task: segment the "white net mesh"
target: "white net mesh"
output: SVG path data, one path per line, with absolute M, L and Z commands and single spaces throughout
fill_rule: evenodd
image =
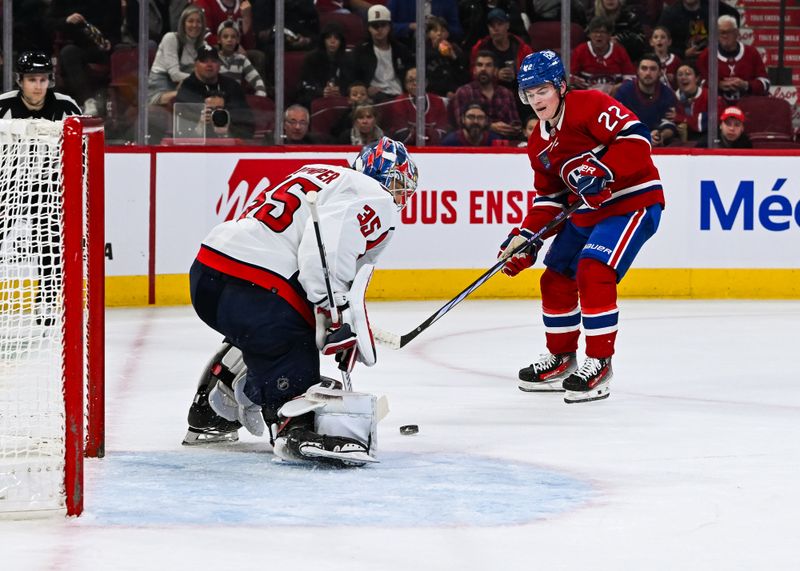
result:
M 15 512 L 45 509 L 60 509 L 64 506 L 65 418 L 62 365 L 63 317 L 62 299 L 63 277 L 61 266 L 62 238 L 62 177 L 61 172 L 62 122 L 5 120 L 0 122 L 0 512 Z

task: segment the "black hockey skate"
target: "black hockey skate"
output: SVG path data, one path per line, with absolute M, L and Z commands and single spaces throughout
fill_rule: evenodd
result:
M 562 383 L 577 368 L 576 353 L 551 354 L 547 353 L 540 356 L 539 360 L 524 368 L 519 371 L 519 389 L 526 392 L 563 392 Z
M 566 394 L 564 399 L 566 403 L 588 402 L 607 398 L 610 394 L 610 382 L 613 377 L 613 373 L 610 357 L 601 359 L 587 357 L 580 369 L 571 374 L 563 383 Z
M 368 448 L 356 439 L 339 436 L 322 435 L 302 426 L 288 430 L 283 437 L 284 442 L 280 443 L 280 438 L 276 441 L 278 445 L 284 444 L 286 452 L 297 460 L 310 460 L 334 467 L 359 467 L 377 461 L 370 456 Z M 282 456 L 286 456 L 285 452 Z
M 182 445 L 195 445 L 221 443 L 229 443 L 238 441 L 238 430 L 242 425 L 237 421 L 229 421 L 216 414 L 209 405 L 208 396 L 211 390 L 219 380 L 230 382 L 234 376 L 233 372 L 224 364 L 224 359 L 232 349 L 231 344 L 225 343 L 208 364 L 201 378 L 194 398 L 189 411 L 187 419 L 189 426 Z

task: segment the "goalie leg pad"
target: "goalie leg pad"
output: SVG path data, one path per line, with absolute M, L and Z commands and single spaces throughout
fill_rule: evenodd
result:
M 349 309 L 343 313 L 344 320 L 350 324 L 356 336 L 357 342 L 357 359 L 367 366 L 373 366 L 376 362 L 377 358 L 374 338 L 370 327 L 365 300 L 366 292 L 374 270 L 374 264 L 364 264 L 357 272 L 349 292 Z
M 358 466 L 377 461 L 375 457 L 377 446 L 378 399 L 375 395 L 345 391 L 320 384 L 311 387 L 305 394 L 283 405 L 278 412 L 279 417 L 301 420 L 302 415 L 313 413 L 313 421 L 293 425 L 291 420 L 275 440 L 274 452 L 282 459 L 332 462 L 344 466 Z
M 230 421 L 218 415 L 211 407 L 209 403 L 209 393 L 221 378 L 232 378 L 242 370 L 243 364 L 240 351 L 226 341 L 207 364 L 199 380 L 197 390 L 187 416 L 189 428 L 183 442 L 184 445 L 190 445 L 220 442 L 234 442 L 238 440 L 238 429 L 242 427 L 238 420 Z
M 219 381 L 209 394 L 209 403 L 212 409 L 220 416 L 229 421 L 237 421 L 251 433 L 257 436 L 262 436 L 266 427 L 262 412 L 262 407 L 252 402 L 244 393 L 244 388 L 246 381 L 246 370 L 233 383 L 232 388 L 223 382 Z

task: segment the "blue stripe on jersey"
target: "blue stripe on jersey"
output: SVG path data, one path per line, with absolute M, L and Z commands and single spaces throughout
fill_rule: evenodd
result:
M 619 132 L 616 137 L 621 138 L 632 135 L 637 135 L 641 136 L 645 138 L 651 142 L 651 134 L 649 128 L 641 122 L 637 122 L 629 127 Z
M 612 312 L 594 316 L 583 314 L 583 326 L 589 336 L 593 330 L 612 328 L 616 329 L 618 324 L 618 309 Z
M 603 206 L 612 205 L 618 202 L 650 192 L 663 189 L 661 183 L 656 183 L 633 192 L 627 193 L 620 195 L 612 195 L 612 198 L 603 203 Z M 584 210 L 582 207 L 579 212 Z

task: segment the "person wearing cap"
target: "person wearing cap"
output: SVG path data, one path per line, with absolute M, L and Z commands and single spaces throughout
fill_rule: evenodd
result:
M 497 75 L 498 84 L 517 93 L 516 74 L 522 60 L 528 55 L 532 53 L 531 49 L 522 38 L 510 32 L 510 19 L 508 13 L 498 7 L 490 11 L 487 16 L 489 34 L 476 43 L 472 48 L 470 60 L 473 66 L 477 55 L 480 51 L 488 51 L 492 52 L 499 67 Z
M 726 149 L 748 149 L 753 147 L 748 135 L 744 131 L 745 116 L 743 112 L 739 107 L 731 106 L 724 109 L 720 116 L 720 122 L 718 132 L 719 144 L 718 148 Z M 707 148 L 707 139 L 703 138 L 698 141 L 696 148 Z
M 206 137 L 234 137 L 246 139 L 253 137 L 254 127 L 253 116 L 240 83 L 232 79 L 220 75 L 221 60 L 216 48 L 204 44 L 199 50 L 193 73 L 183 81 L 175 99 L 175 103 L 203 103 L 204 107 L 201 122 L 206 125 L 205 132 Z M 214 112 L 224 110 L 226 114 Z M 227 113 L 227 120 L 222 121 Z
M 356 48 L 354 55 L 356 78 L 367 83 L 369 96 L 378 104 L 393 98 L 402 93 L 402 82 L 406 69 L 413 64 L 412 54 L 408 49 L 391 36 L 391 25 L 392 19 L 390 10 L 383 5 L 374 5 L 369 8 L 367 17 L 370 39 Z
M 406 0 L 389 0 L 388 7 L 393 17 L 392 28 L 395 37 L 410 46 L 413 44 L 417 29 L 416 18 L 416 2 L 410 2 Z M 457 41 L 461 39 L 463 32 L 459 21 L 458 8 L 456 0 L 425 0 L 425 22 L 433 16 L 443 18 L 447 23 L 447 27 L 453 40 Z
M 509 15 L 511 33 L 521 37 L 527 37 L 527 26 L 523 20 L 520 6 L 517 0 L 459 0 L 459 17 L 464 33 L 462 44 L 465 52 L 469 52 L 478 41 L 485 36 L 488 24 L 487 17 L 489 12 L 497 7 Z

